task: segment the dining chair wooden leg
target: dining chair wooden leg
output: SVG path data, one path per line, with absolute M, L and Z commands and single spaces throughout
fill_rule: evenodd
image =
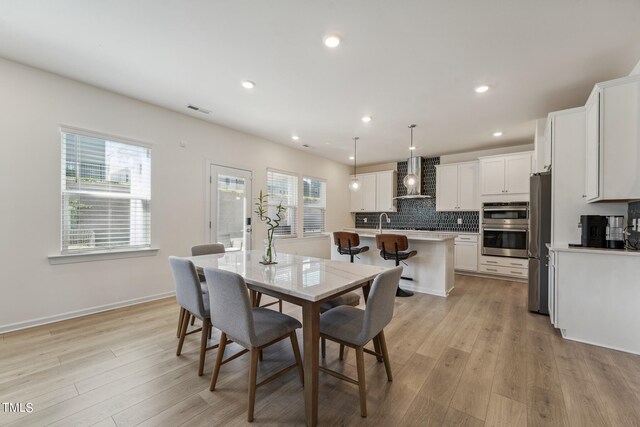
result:
M 209 323 L 209 328 L 208 335 L 208 339 L 211 339 L 212 337 L 213 326 L 212 326 L 210 322 Z
M 210 386 L 210 391 L 214 391 L 216 384 L 221 364 L 223 360 L 225 348 L 226 347 L 227 339 L 226 333 L 222 332 L 221 335 L 219 345 L 217 352 L 216 359 L 213 370 L 212 375 Z
M 261 349 L 256 351 L 258 351 L 258 358 L 260 362 L 261 360 L 261 363 L 264 359 L 263 358 L 263 350 Z
M 180 338 L 180 333 L 182 328 L 182 324 L 184 316 L 184 312 L 185 310 L 182 306 L 180 309 L 178 323 L 176 335 L 176 337 Z
M 208 337 L 210 332 L 210 320 L 205 318 L 203 321 L 201 336 L 201 341 L 199 359 L 199 366 L 198 375 L 201 376 L 203 375 L 206 351 L 208 341 Z
M 343 360 L 344 358 L 344 352 L 345 348 L 344 344 L 340 344 L 339 355 L 339 360 Z
M 301 382 L 304 386 L 304 374 L 302 362 L 296 333 L 295 331 L 290 334 L 290 338 L 294 355 L 296 361 L 297 367 Z
M 388 381 L 393 381 L 393 377 L 390 364 L 389 356 L 387 348 L 385 336 L 383 331 L 381 331 L 378 336 L 378 340 L 380 345 L 384 361 L 386 373 L 387 373 Z
M 375 351 L 377 353 L 376 356 L 378 363 L 382 363 L 383 362 L 383 358 L 377 354 L 381 354 L 381 350 L 380 345 L 378 338 L 378 336 L 377 336 L 373 338 L 373 342 Z
M 176 353 L 177 357 L 178 356 L 182 353 L 181 352 L 185 338 L 188 325 L 189 316 L 191 316 L 191 314 L 185 309 L 184 313 L 183 314 L 181 328 L 180 337 Z
M 194 325 L 195 321 L 195 316 L 191 316 L 191 322 L 190 322 L 192 326 Z
M 279 308 L 279 312 L 282 313 L 283 309 L 283 300 L 281 299 L 280 298 L 278 302 Z
M 323 359 L 326 357 L 326 340 L 325 338 L 321 338 L 321 355 Z
M 255 397 L 256 391 L 256 386 L 257 372 L 259 353 L 260 353 L 259 349 L 254 347 L 255 348 L 251 348 L 251 360 L 249 378 L 248 408 L 248 412 L 247 417 L 248 422 L 252 422 L 254 418 Z
M 360 409 L 362 418 L 367 416 L 366 393 L 365 375 L 364 358 L 364 352 L 362 346 L 358 346 L 356 349 L 356 357 L 357 371 L 359 391 Z
M 262 294 L 263 293 L 258 292 L 256 298 L 256 307 L 259 307 L 261 302 Z

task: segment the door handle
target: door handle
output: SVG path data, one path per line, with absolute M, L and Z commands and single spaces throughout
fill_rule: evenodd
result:
M 246 226 L 246 232 L 248 233 L 252 232 L 252 227 L 248 226 L 247 228 Z

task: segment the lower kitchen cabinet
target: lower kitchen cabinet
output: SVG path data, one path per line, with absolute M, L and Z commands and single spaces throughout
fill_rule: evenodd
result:
M 478 235 L 459 235 L 455 240 L 455 270 L 463 271 L 478 272 Z
M 514 258 L 506 257 L 488 256 L 482 255 L 480 258 L 479 272 L 488 274 L 513 277 L 515 278 L 528 279 L 528 259 Z
M 632 353 L 640 354 L 640 316 L 638 312 L 638 301 L 640 301 L 640 286 L 638 286 L 638 271 L 640 271 L 640 253 L 636 251 L 614 251 L 603 249 L 579 249 L 563 246 L 550 248 L 550 277 L 549 300 L 550 320 L 553 325 L 560 330 L 564 338 Z

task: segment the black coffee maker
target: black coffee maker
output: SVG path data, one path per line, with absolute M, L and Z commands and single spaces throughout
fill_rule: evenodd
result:
M 606 233 L 607 231 L 607 217 L 598 215 L 581 215 L 580 219 L 581 235 L 581 245 L 584 247 L 588 247 L 603 248 L 607 247 Z

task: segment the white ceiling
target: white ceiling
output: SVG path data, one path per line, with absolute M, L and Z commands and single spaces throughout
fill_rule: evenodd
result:
M 348 0 L 337 1 L 301 0 L 186 0 L 58 0 L 54 1 L 0 0 L 0 52 L 1 56 L 291 146 L 310 145 L 313 153 L 349 164 L 353 136 L 360 136 L 358 159 L 363 164 L 408 158 L 409 123 L 418 123 L 414 140 L 419 155 L 444 154 L 532 142 L 535 118 L 546 116 L 547 112 L 582 105 L 594 83 L 627 75 L 640 58 L 640 0 Z M 323 35 L 339 32 L 344 42 L 332 51 L 322 44 Z M 189 103 L 214 111 L 208 116 L 185 109 Z M 491 90 L 481 96 L 472 89 L 481 82 L 491 86 Z M 245 78 L 256 82 L 256 87 L 249 92 L 239 84 Z M 374 116 L 368 125 L 361 122 L 362 115 Z M 490 136 L 496 129 L 504 132 L 502 139 Z M 293 133 L 301 136 L 298 142 L 290 140 Z

